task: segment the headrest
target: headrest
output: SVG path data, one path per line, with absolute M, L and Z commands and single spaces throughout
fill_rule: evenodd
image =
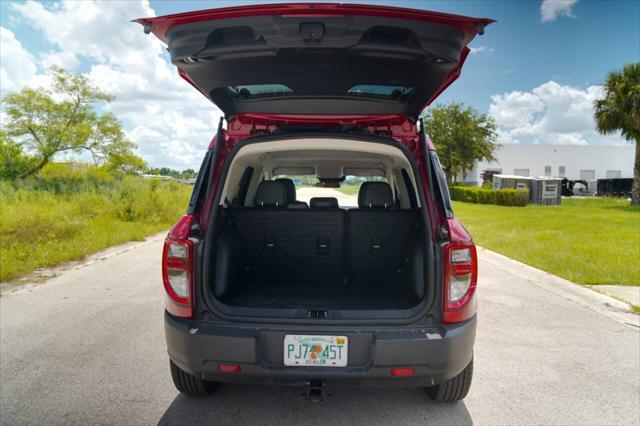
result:
M 288 204 L 287 207 L 289 209 L 308 209 L 309 207 L 307 203 L 302 201 L 295 201 L 293 202 Z
M 310 199 L 310 206 L 312 209 L 317 208 L 331 208 L 335 209 L 339 208 L 338 200 L 334 197 L 314 197 Z
M 255 201 L 255 205 L 258 207 L 286 207 L 287 203 L 287 193 L 285 185 L 283 183 L 275 181 L 264 181 L 259 184 L 256 192 Z
M 358 198 L 358 206 L 361 208 L 393 208 L 393 196 L 391 188 L 386 182 L 365 182 L 360 186 Z
M 284 184 L 287 192 L 287 198 L 288 204 L 292 203 L 292 202 L 296 201 L 296 191 L 294 181 L 288 178 L 279 178 L 274 181 L 279 182 L 280 182 Z

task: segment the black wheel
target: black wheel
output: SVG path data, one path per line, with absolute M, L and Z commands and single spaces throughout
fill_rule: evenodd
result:
M 438 385 L 426 388 L 428 396 L 433 400 L 437 402 L 455 402 L 464 399 L 468 393 L 472 381 L 473 371 L 473 358 L 466 368 L 458 375 Z
M 215 390 L 215 382 L 206 381 L 196 377 L 182 370 L 172 361 L 170 361 L 170 365 L 171 375 L 175 386 L 179 392 L 190 395 L 198 396 L 202 396 L 210 394 Z

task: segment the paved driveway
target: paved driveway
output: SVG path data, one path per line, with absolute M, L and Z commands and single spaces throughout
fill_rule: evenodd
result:
M 429 424 L 640 424 L 640 335 L 637 328 L 624 324 L 627 315 L 580 294 L 557 289 L 550 280 L 512 265 L 489 252 L 481 251 L 479 294 L 480 312 L 475 359 L 475 375 L 470 394 L 464 402 L 451 405 L 430 403 L 421 389 L 331 388 L 332 397 L 317 405 L 299 398 L 300 389 L 283 387 L 222 385 L 211 398 L 188 398 L 177 394 L 171 382 L 162 328 L 163 296 L 160 273 L 161 237 L 113 250 L 42 284 L 22 287 L 0 297 L 0 424 L 197 424 Z

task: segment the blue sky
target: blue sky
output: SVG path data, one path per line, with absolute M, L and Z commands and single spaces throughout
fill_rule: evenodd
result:
M 462 101 L 494 116 L 499 124 L 500 143 L 569 143 L 616 144 L 625 142 L 618 136 L 599 136 L 593 130 L 591 103 L 601 92 L 600 86 L 609 71 L 640 60 L 640 2 L 632 0 L 610 1 L 485 1 L 370 1 L 366 3 L 385 4 L 491 18 L 498 21 L 472 42 L 473 52 L 466 62 L 461 78 L 438 99 L 443 102 Z M 257 2 L 151 1 L 87 1 L 79 3 L 0 2 L 0 25 L 2 29 L 0 90 L 4 93 L 28 85 L 46 85 L 45 68 L 51 64 L 58 64 L 77 72 L 85 73 L 104 89 L 116 94 L 118 100 L 109 107 L 124 121 L 129 137 L 139 145 L 141 154 L 153 165 L 181 168 L 197 166 L 213 130 L 218 111 L 177 77 L 160 43 L 147 36 L 129 20 L 138 17 Z

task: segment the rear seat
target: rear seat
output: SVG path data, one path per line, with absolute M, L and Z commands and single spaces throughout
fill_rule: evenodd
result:
M 281 182 L 285 186 L 287 193 L 287 204 L 288 208 L 301 209 L 307 208 L 309 207 L 306 202 L 301 201 L 297 201 L 297 196 L 296 192 L 295 185 L 292 179 L 286 178 L 279 178 L 274 181 Z
M 310 199 L 310 208 L 315 209 L 339 209 L 338 199 L 334 197 L 314 197 Z
M 395 280 L 403 266 L 407 254 L 413 247 L 408 247 L 418 218 L 416 209 L 393 209 L 394 203 L 391 187 L 387 183 L 381 182 L 364 182 L 360 188 L 358 198 L 358 209 L 347 210 L 347 217 L 349 281 L 354 283 Z
M 264 181 L 260 183 L 256 192 L 255 201 L 255 206 L 260 207 L 268 207 L 283 208 L 287 206 L 289 196 L 286 187 L 283 183 L 276 181 Z
M 358 199 L 359 208 L 346 211 L 339 209 L 337 199 L 330 197 L 319 197 L 311 199 L 311 208 L 292 208 L 288 203 L 288 194 L 284 183 L 277 181 L 264 181 L 258 187 L 255 199 L 255 207 L 232 207 L 228 209 L 232 224 L 243 242 L 248 266 L 254 274 L 264 280 L 298 282 L 321 281 L 342 282 L 347 275 L 350 282 L 356 283 L 395 280 L 399 278 L 398 272 L 403 266 L 417 221 L 417 210 L 393 209 L 393 195 L 388 184 L 381 182 L 366 182 L 361 186 Z
M 316 210 L 305 208 L 287 208 L 288 194 L 284 183 L 277 181 L 264 181 L 257 187 L 255 207 L 233 207 L 228 210 L 233 225 L 243 241 L 248 265 L 254 274 L 266 280 L 275 281 L 342 281 L 344 277 L 344 256 L 343 249 L 345 216 L 343 210 L 327 208 Z

